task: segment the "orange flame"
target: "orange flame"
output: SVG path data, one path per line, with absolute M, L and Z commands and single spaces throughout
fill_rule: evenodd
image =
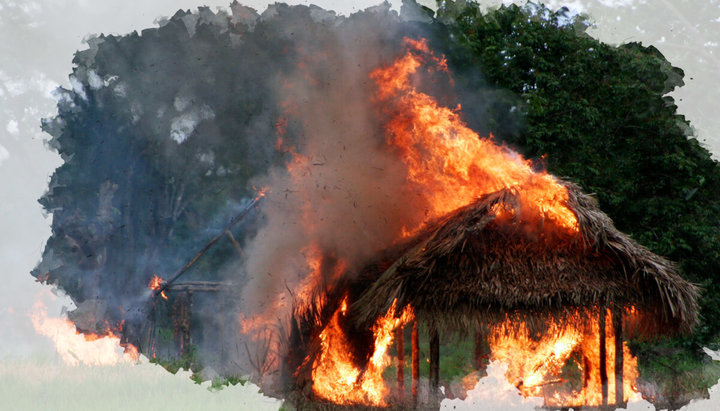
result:
M 411 308 L 407 307 L 399 317 L 395 316 L 396 306 L 395 301 L 386 315 L 378 319 L 373 327 L 374 343 L 374 351 L 364 371 L 358 368 L 349 356 L 350 351 L 350 345 L 340 325 L 340 319 L 347 313 L 347 296 L 320 335 L 321 347 L 321 353 L 316 359 L 312 369 L 313 392 L 317 397 L 331 401 L 338 404 L 360 404 L 374 406 L 385 406 L 389 390 L 385 384 L 382 375 L 383 371 L 390 363 L 390 359 L 387 354 L 387 350 L 393 340 L 395 329 L 408 323 L 414 317 Z
M 447 71 L 446 63 L 432 54 L 425 39 L 413 40 L 405 38 L 407 52 L 390 66 L 374 70 L 371 75 L 378 85 L 377 100 L 384 104 L 391 117 L 386 127 L 388 134 L 388 144 L 396 149 L 408 168 L 408 182 L 417 186 L 419 193 L 427 199 L 427 220 L 439 217 L 470 203 L 479 196 L 505 188 L 516 188 L 520 194 L 522 213 L 519 217 L 526 221 L 541 224 L 546 220 L 552 221 L 557 227 L 568 233 L 576 233 L 578 229 L 576 215 L 567 207 L 568 195 L 567 189 L 548 173 L 534 171 L 531 162 L 507 148 L 493 143 L 492 138 L 481 138 L 464 124 L 457 112 L 440 105 L 430 96 L 417 90 L 412 81 L 412 76 L 425 64 L 439 71 Z M 417 231 L 419 227 L 405 230 L 408 235 Z
M 113 331 L 108 331 L 106 335 L 91 334 L 83 334 L 79 333 L 72 322 L 66 318 L 54 318 L 48 317 L 45 305 L 38 301 L 29 315 L 36 332 L 50 338 L 54 342 L 56 350 L 66 364 L 73 366 L 82 364 L 92 366 L 104 366 L 113 365 L 124 362 L 137 362 L 139 355 L 137 348 L 129 343 L 121 344 L 120 338 Z M 120 346 L 124 346 L 124 354 L 119 351 Z
M 506 377 L 510 383 L 516 386 L 524 397 L 545 397 L 546 405 L 560 407 L 584 405 L 595 406 L 602 405 L 602 385 L 600 380 L 599 323 L 597 318 L 583 320 L 580 315 L 576 315 L 572 320 L 561 324 L 557 322 L 551 324 L 542 336 L 533 338 L 526 326 L 511 324 L 509 320 L 494 327 L 489 340 L 493 359 L 508 363 Z M 615 403 L 615 345 L 611 314 L 609 309 L 606 314 L 606 361 L 604 365 L 607 373 L 608 393 L 608 403 Z M 632 356 L 626 344 L 623 344 L 623 396 L 625 401 L 639 398 L 638 392 L 634 385 L 638 375 L 636 357 Z M 575 364 L 577 372 L 574 383 L 564 376 L 563 370 L 570 362 L 572 356 L 576 359 Z
M 448 72 L 446 60 L 433 55 L 425 39 L 405 39 L 406 52 L 389 66 L 376 69 L 370 75 L 377 85 L 376 100 L 387 113 L 386 134 L 387 144 L 401 159 L 407 170 L 406 187 L 418 193 L 419 203 L 410 206 L 426 208 L 425 219 L 417 226 L 403 227 L 401 235 L 405 237 L 415 234 L 426 223 L 472 202 L 483 195 L 503 189 L 511 189 L 518 193 L 518 208 L 498 207 L 494 211 L 498 220 L 519 219 L 530 227 L 566 235 L 576 235 L 579 231 L 577 217 L 568 206 L 569 195 L 565 186 L 547 172 L 534 170 L 532 162 L 489 138 L 481 138 L 460 119 L 459 110 L 442 106 L 430 96 L 417 89 L 415 78 L 424 66 L 428 72 Z M 365 365 L 358 366 L 352 357 L 351 342 L 342 327 L 349 306 L 346 297 L 319 335 L 320 351 L 312 360 L 313 395 L 337 404 L 385 406 L 389 395 L 381 374 L 389 362 L 387 351 L 393 339 L 393 331 L 414 318 L 409 307 L 397 318 L 395 303 L 385 316 L 377 319 L 373 327 L 373 354 Z M 541 338 L 532 338 L 527 330 L 516 335 L 509 333 L 509 323 L 498 325 L 493 332 L 491 342 L 494 357 L 511 363 L 506 376 L 519 387 L 524 395 L 535 395 L 556 380 L 571 357 L 579 352 L 589 361 L 580 365 L 588 370 L 599 370 L 599 357 L 593 350 L 598 348 L 590 343 L 599 331 L 596 318 L 594 323 L 556 324 Z M 295 290 L 300 301 L 312 302 L 312 293 L 322 284 L 320 248 L 311 244 L 305 254 L 310 274 Z M 590 377 L 579 391 L 559 392 L 545 401 L 550 404 L 598 404 L 598 383 Z M 310 173 L 311 159 L 289 148 L 292 159 L 287 166 L 290 175 L 296 177 Z M 637 392 L 632 386 L 637 375 L 636 359 L 625 349 L 624 391 L 628 397 Z M 307 201 L 301 217 L 301 224 L 312 227 L 312 203 Z M 607 366 L 614 363 L 614 343 L 607 346 Z M 614 398 L 614 373 L 608 372 L 609 398 Z M 345 269 L 341 262 L 332 278 L 339 276 Z M 607 330 L 607 341 L 612 341 L 612 330 Z M 254 326 L 249 321 L 242 325 Z
M 253 186 L 253 188 L 256 192 L 254 199 L 256 201 L 266 196 L 270 189 L 268 186 L 260 187 Z
M 148 288 L 154 291 L 159 291 L 165 282 L 165 281 L 156 275 L 155 274 L 151 279 L 148 285 Z M 168 300 L 168 296 L 166 295 L 165 290 L 164 290 L 160 292 L 160 294 L 163 299 Z

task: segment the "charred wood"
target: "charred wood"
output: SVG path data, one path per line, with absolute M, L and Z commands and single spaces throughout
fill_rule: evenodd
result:
M 419 344 L 418 325 L 418 321 L 414 320 L 413 322 L 411 338 L 411 354 L 412 380 L 411 385 L 412 401 L 413 407 L 417 407 L 418 397 L 419 367 Z
M 405 364 L 404 355 L 404 328 L 401 324 L 395 331 L 395 335 L 397 350 L 397 383 L 398 397 L 401 402 L 404 398 L 404 368 Z
M 168 287 L 181 276 L 190 268 L 228 231 L 239 222 L 246 217 L 255 206 L 257 206 L 263 197 L 258 195 L 244 210 L 233 218 L 222 232 L 211 239 L 198 253 L 156 290 L 154 292 L 154 296 L 156 296 L 163 292 Z
M 430 331 L 429 351 L 430 353 L 429 375 L 430 391 L 431 402 L 435 402 L 438 400 L 439 380 L 439 331 L 433 326 Z
M 489 362 L 490 354 L 491 354 L 490 349 L 487 338 L 487 334 L 482 331 L 477 331 L 475 335 L 475 354 L 474 358 L 475 362 L 475 367 L 480 373 L 480 375 L 486 375 L 486 369 Z
M 617 307 L 613 310 L 613 318 L 612 316 L 615 338 L 615 365 L 614 363 L 615 373 L 616 395 L 615 404 L 619 406 L 624 403 L 623 380 L 624 355 L 623 346 L 622 312 L 621 308 Z
M 603 306 L 600 311 L 599 318 L 599 355 L 600 377 L 602 393 L 602 405 L 604 406 L 608 404 L 608 384 L 606 352 L 606 310 Z

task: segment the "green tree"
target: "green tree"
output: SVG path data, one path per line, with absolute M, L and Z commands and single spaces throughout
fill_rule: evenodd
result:
M 71 89 L 58 89 L 58 116 L 43 121 L 43 129 L 53 137 L 48 143 L 66 160 L 52 176 L 48 192 L 39 200 L 46 210 L 53 212 L 53 231 L 40 264 L 32 274 L 65 290 L 79 307 L 87 300 L 102 302 L 106 309 L 94 323 L 75 322 L 83 330 L 98 332 L 117 327 L 124 319 L 128 328 L 133 326 L 127 313 L 141 305 L 138 298 L 147 292 L 147 285 L 153 274 L 166 277 L 176 271 L 230 220 L 248 198 L 255 194 L 248 180 L 280 158 L 274 150 L 275 121 L 281 113 L 271 91 L 276 74 L 289 63 L 258 50 L 266 46 L 263 39 L 239 43 L 232 39 L 248 31 L 247 21 L 230 21 L 229 17 L 201 8 L 191 34 L 184 19 L 194 15 L 181 11 L 159 28 L 123 36 L 102 36 L 89 40 L 90 48 L 75 55 Z M 217 268 L 236 254 L 231 242 L 225 240 L 201 261 L 215 269 L 202 271 L 203 280 L 217 277 Z M 140 315 L 133 320 L 143 323 L 148 317 Z M 239 10 L 252 16 L 250 9 Z M 254 54 L 253 60 L 243 58 Z
M 602 208 L 615 222 L 616 226 L 655 252 L 678 262 L 684 275 L 705 287 L 702 303 L 702 321 L 695 336 L 698 342 L 713 342 L 720 330 L 720 169 L 707 150 L 694 138 L 689 122 L 680 115 L 669 92 L 682 85 L 683 71 L 669 63 L 656 48 L 635 43 L 612 47 L 587 35 L 584 17 L 571 15 L 566 8 L 554 12 L 537 4 L 503 6 L 483 14 L 477 3 L 442 1 L 437 13 L 437 46 L 446 51 L 449 64 L 456 76 L 460 88 L 476 90 L 479 95 L 487 87 L 496 87 L 513 92 L 492 107 L 494 124 L 483 127 L 493 131 L 498 139 L 518 149 L 530 158 L 540 159 L 552 174 L 567 177 L 598 197 Z M 507 121 L 524 124 L 522 128 L 504 126 Z
M 616 226 L 656 253 L 678 262 L 684 276 L 703 287 L 700 322 L 693 335 L 647 344 L 636 343 L 634 347 L 640 358 L 641 375 L 656 381 L 669 402 L 663 406 L 678 407 L 690 399 L 688 392 L 702 391 L 717 381 L 718 370 L 706 364 L 699 346 L 719 344 L 720 330 L 720 168 L 707 149 L 698 142 L 688 121 L 679 113 L 669 92 L 683 85 L 683 71 L 669 62 L 656 48 L 636 43 L 611 46 L 588 36 L 586 19 L 563 8 L 557 11 L 530 2 L 523 6 L 505 6 L 483 13 L 477 3 L 461 1 L 440 1 L 433 25 L 434 46 L 446 53 L 449 66 L 454 74 L 463 108 L 480 106 L 465 119 L 477 130 L 492 131 L 498 139 L 541 163 L 552 173 L 580 184 L 586 191 L 596 195 L 602 208 L 614 221 Z

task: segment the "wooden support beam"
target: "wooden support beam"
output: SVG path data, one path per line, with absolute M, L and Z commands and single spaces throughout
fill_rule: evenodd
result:
M 174 333 L 173 340 L 175 350 L 175 354 L 179 359 L 183 353 L 183 335 L 182 329 L 184 322 L 184 310 L 185 306 L 184 295 L 179 295 L 175 300 L 172 308 L 173 328 Z
M 176 293 L 199 292 L 218 292 L 231 289 L 235 286 L 231 283 L 210 281 L 189 281 L 187 282 L 177 283 L 167 286 L 166 291 Z
M 193 292 L 191 289 L 188 293 L 188 305 L 186 315 L 186 324 L 185 328 L 186 336 L 185 335 L 186 341 L 186 350 L 189 351 L 193 343 L 192 338 L 192 329 L 191 325 L 192 323 L 193 301 Z
M 226 228 L 225 233 L 228 237 L 230 241 L 233 245 L 235 249 L 239 256 L 244 257 L 245 257 L 245 255 L 239 243 L 235 238 L 231 230 L 227 229 Z
M 404 398 L 404 369 L 405 365 L 404 354 L 404 326 L 401 324 L 395 331 L 395 336 L 397 351 L 397 384 L 398 398 L 401 402 Z
M 616 396 L 615 403 L 617 406 L 624 405 L 623 378 L 624 357 L 623 342 L 622 317 L 622 307 L 616 307 L 613 311 L 613 322 L 615 342 L 615 383 L 616 387 L 615 390 Z
M 416 408 L 418 401 L 418 393 L 419 371 L 419 345 L 418 322 L 416 318 L 413 323 L 411 338 L 411 363 L 412 381 L 411 385 L 412 399 L 413 407 Z
M 147 338 L 146 345 L 143 351 L 147 356 L 151 358 L 155 358 L 155 337 L 157 316 L 156 313 L 155 300 L 153 300 L 152 303 L 149 319 L 150 318 L 148 329 L 148 333 Z
M 605 406 L 608 404 L 608 384 L 606 352 L 606 309 L 602 306 L 599 316 L 599 356 L 600 378 L 602 390 L 602 405 Z
M 475 334 L 475 368 L 479 371 L 481 376 L 486 374 L 486 369 L 489 362 L 490 354 L 491 354 L 486 332 L 481 331 L 477 331 Z
M 153 296 L 156 297 L 164 291 L 198 261 L 220 238 L 236 224 L 245 218 L 256 205 L 261 201 L 264 196 L 264 193 L 259 193 L 253 200 L 243 211 L 232 219 L 223 231 L 214 237 L 190 260 L 181 268 L 177 271 L 164 283 L 160 287 L 153 291 Z
M 587 353 L 583 353 L 583 388 L 587 388 L 589 385 L 591 378 L 592 369 L 591 366 L 592 362 L 590 358 L 588 358 Z
M 219 304 L 220 308 L 219 312 L 220 320 L 220 359 L 223 364 L 228 363 L 225 347 L 225 325 L 226 321 L 225 314 L 225 294 L 226 293 L 222 292 L 218 294 L 220 298 Z
M 439 388 L 439 332 L 434 326 L 430 328 L 429 353 L 430 353 L 429 376 L 430 394 L 431 402 L 436 402 Z

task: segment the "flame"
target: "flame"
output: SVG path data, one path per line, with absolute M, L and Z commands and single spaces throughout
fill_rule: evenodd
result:
M 404 164 L 406 171 L 405 187 L 418 196 L 420 202 L 407 205 L 426 212 L 423 221 L 410 223 L 399 231 L 398 237 L 407 237 L 415 234 L 428 222 L 469 204 L 484 195 L 503 189 L 516 191 L 519 203 L 516 207 L 498 206 L 493 211 L 499 221 L 514 219 L 545 232 L 574 236 L 579 232 L 577 217 L 568 206 L 569 192 L 563 184 L 547 172 L 534 170 L 533 163 L 508 148 L 494 143 L 492 135 L 483 139 L 460 119 L 460 106 L 454 109 L 445 107 L 416 87 L 417 75 L 422 71 L 444 75 L 448 72 L 446 60 L 432 54 L 425 39 L 414 40 L 405 38 L 406 52 L 389 65 L 375 69 L 369 75 L 376 85 L 375 101 L 384 112 L 386 143 Z M 387 352 L 396 330 L 415 316 L 409 307 L 396 317 L 396 301 L 385 316 L 377 319 L 372 329 L 373 337 L 372 356 L 363 364 L 358 364 L 350 339 L 343 328 L 348 309 L 347 295 L 318 335 L 319 352 L 307 355 L 306 361 L 312 361 L 312 392 L 315 397 L 343 405 L 387 406 L 389 391 L 381 375 L 391 360 Z M 599 370 L 599 358 L 591 341 L 597 340 L 598 325 L 596 318 L 589 327 L 585 322 L 554 324 L 543 337 L 531 336 L 526 327 L 514 335 L 509 321 L 492 329 L 491 344 L 494 358 L 510 363 L 506 376 L 526 397 L 547 392 L 546 387 L 561 383 L 563 368 L 577 352 L 590 361 L 579 366 L 589 370 Z M 346 268 L 342 261 L 337 262 L 333 274 L 323 273 L 323 252 L 328 252 L 319 244 L 311 244 L 304 252 L 308 275 L 290 292 L 300 307 L 310 303 L 324 304 L 325 294 L 316 292 L 340 277 Z M 558 390 L 545 401 L 549 404 L 598 404 L 599 381 L 589 378 L 579 391 L 563 392 Z M 312 157 L 297 152 L 291 146 L 285 150 L 292 156 L 287 166 L 290 177 L 297 180 L 312 173 Z M 635 395 L 636 361 L 625 348 L 624 392 L 629 396 Z M 298 222 L 311 233 L 316 222 L 315 207 L 308 196 Z M 266 322 L 254 318 L 242 320 L 243 330 L 257 327 Z M 608 372 L 609 398 L 614 398 L 614 372 Z M 614 344 L 608 344 L 607 365 L 614 364 Z M 285 124 L 279 124 L 279 138 L 285 133 Z M 608 330 L 607 341 L 612 341 L 612 330 Z M 282 304 L 279 295 L 275 306 Z M 278 149 L 284 142 L 278 139 Z M 296 195 L 307 195 L 300 191 Z
M 107 366 L 122 363 L 134 363 L 138 361 L 139 355 L 137 348 L 131 344 L 125 343 L 121 344 L 120 338 L 112 331 L 108 330 L 106 335 L 101 335 L 90 333 L 82 334 L 77 331 L 73 323 L 66 318 L 48 318 L 46 306 L 38 301 L 29 315 L 36 332 L 53 340 L 56 350 L 66 364 L 73 366 L 82 364 L 90 366 Z M 124 349 L 124 354 L 118 351 L 122 345 Z
M 454 110 L 441 105 L 429 95 L 418 90 L 416 77 L 423 67 L 431 73 L 448 72 L 445 59 L 433 55 L 425 39 L 415 40 L 405 38 L 406 53 L 387 66 L 376 69 L 369 75 L 377 84 L 376 99 L 387 115 L 386 132 L 387 143 L 401 158 L 407 167 L 407 181 L 425 201 L 426 219 L 418 227 L 404 227 L 402 236 L 412 236 L 426 223 L 472 202 L 480 196 L 503 189 L 510 189 L 518 193 L 519 207 L 498 206 L 493 210 L 498 220 L 516 219 L 539 230 L 575 236 L 579 231 L 577 218 L 568 205 L 569 195 L 566 187 L 546 171 L 534 171 L 532 162 L 509 149 L 494 142 L 492 135 L 482 139 L 461 120 L 458 107 Z M 517 386 L 524 396 L 541 396 L 550 391 L 549 387 L 564 383 L 561 374 L 573 355 L 581 355 L 584 362 L 578 365 L 587 377 L 580 389 L 568 392 L 557 391 L 545 401 L 550 405 L 602 405 L 598 340 L 599 324 L 597 319 L 582 322 L 579 315 L 577 321 L 553 324 L 542 336 L 531 336 L 525 324 L 514 324 L 509 320 L 493 328 L 490 343 L 494 359 L 506 361 L 509 365 L 506 375 L 509 381 Z M 607 320 L 606 334 L 606 365 L 608 380 L 608 397 L 612 402 L 615 397 L 614 365 L 615 357 L 614 333 L 611 320 Z M 624 362 L 623 381 L 626 400 L 638 392 L 633 386 L 637 373 L 637 361 L 624 345 Z
M 481 138 L 462 121 L 457 111 L 440 105 L 429 95 L 417 90 L 412 81 L 412 75 L 418 72 L 422 66 L 429 65 L 428 71 L 447 71 L 445 60 L 435 57 L 429 49 L 425 39 L 415 40 L 405 38 L 407 52 L 388 66 L 376 69 L 370 75 L 378 87 L 376 98 L 384 106 L 390 117 L 386 127 L 388 144 L 398 152 L 408 169 L 407 178 L 427 200 L 427 221 L 444 215 L 471 202 L 480 196 L 505 188 L 515 188 L 519 193 L 523 213 L 519 217 L 528 222 L 539 223 L 548 220 L 565 232 L 573 234 L 578 231 L 577 218 L 567 206 L 568 196 L 567 189 L 548 173 L 534 171 L 531 162 L 507 148 L 496 144 L 489 138 Z M 406 236 L 415 233 L 420 227 L 406 229 Z
M 266 186 L 261 187 L 253 186 L 253 190 L 255 190 L 256 194 L 253 201 L 257 201 L 266 196 L 270 190 L 270 188 Z M 281 139 L 279 144 L 283 144 L 282 143 Z
M 156 275 L 153 275 L 148 285 L 148 288 L 154 291 L 157 291 L 161 289 L 165 282 L 165 281 Z M 168 300 L 168 296 L 166 295 L 165 290 L 161 290 L 160 294 L 163 299 Z
M 517 325 L 508 320 L 494 327 L 489 340 L 493 360 L 501 361 L 508 364 L 506 377 L 510 383 L 516 386 L 524 397 L 545 397 L 546 406 L 563 407 L 584 405 L 595 406 L 602 405 L 602 387 L 600 379 L 599 322 L 597 318 L 587 320 L 577 314 L 570 321 L 561 323 L 557 322 L 551 323 L 542 336 L 533 338 L 525 324 Z M 604 366 L 607 372 L 608 392 L 608 403 L 615 403 L 615 352 L 614 329 L 612 325 L 612 315 L 608 309 L 606 315 L 606 362 Z M 624 402 L 641 398 L 634 384 L 638 376 L 637 359 L 630 352 L 627 345 L 623 343 L 623 392 Z M 572 356 L 578 359 L 576 366 L 581 375 L 575 385 L 563 377 L 563 367 L 567 366 Z
M 387 353 L 387 349 L 393 341 L 394 331 L 412 320 L 414 316 L 410 307 L 406 307 L 399 317 L 395 317 L 396 307 L 395 300 L 386 315 L 378 319 L 373 327 L 374 343 L 374 351 L 364 371 L 357 367 L 350 356 L 351 347 L 340 325 L 341 317 L 345 317 L 347 310 L 347 297 L 345 297 L 328 324 L 320 334 L 321 352 L 313 365 L 312 375 L 314 396 L 344 405 L 360 404 L 374 406 L 385 406 L 389 391 L 383 379 L 382 374 L 384 370 L 390 363 L 391 359 Z

